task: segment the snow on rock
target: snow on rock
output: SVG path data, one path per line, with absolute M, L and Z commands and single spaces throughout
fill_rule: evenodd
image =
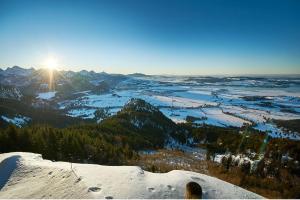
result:
M 52 162 L 48 160 L 43 160 L 40 154 L 15 152 L 11 153 L 0 154 L 0 198 L 107 198 L 105 199 L 117 198 L 184 198 L 185 186 L 188 182 L 193 181 L 197 182 L 201 185 L 203 192 L 203 198 L 238 198 L 242 199 L 249 198 L 263 198 L 263 197 L 239 187 L 213 177 L 193 172 L 176 170 L 166 173 L 151 173 L 143 170 L 139 167 L 131 166 L 105 166 L 90 164 L 73 164 L 71 170 L 71 164 L 66 162 Z
M 213 159 L 213 161 L 218 163 L 222 163 L 222 159 L 224 158 L 228 159 L 230 157 L 232 158 L 231 165 L 239 166 L 239 167 L 245 164 L 249 163 L 250 165 L 250 170 L 252 171 L 256 170 L 258 164 L 261 160 L 263 157 L 263 155 L 259 155 L 259 159 L 254 159 L 254 157 L 252 157 L 252 159 L 246 155 L 242 154 L 232 155 L 233 154 L 216 154 Z M 255 153 L 254 154 L 255 156 Z
M 45 100 L 48 100 L 54 97 L 55 97 L 56 91 L 51 91 L 53 92 L 47 92 L 39 93 L 37 97 L 37 98 Z
M 18 88 L 6 86 L 0 85 L 0 98 L 4 98 L 15 99 L 20 100 L 23 95 L 22 94 Z
M 8 153 L 4 154 L 0 154 L 0 199 L 7 198 L 93 198 L 88 192 L 83 182 L 79 181 L 75 174 L 70 169 L 70 163 L 52 163 L 51 161 L 43 160 L 39 154 L 25 153 Z
M 221 163 L 222 159 L 225 155 L 226 154 L 216 154 L 214 157 L 213 161 L 219 163 Z

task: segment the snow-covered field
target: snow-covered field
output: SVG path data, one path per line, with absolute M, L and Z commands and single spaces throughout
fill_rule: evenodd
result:
M 128 199 L 137 198 L 141 199 L 154 198 L 158 199 L 167 198 L 183 198 L 186 184 L 191 181 L 197 182 L 201 185 L 203 192 L 203 198 L 226 199 L 235 199 L 264 198 L 256 194 L 221 180 L 206 175 L 188 171 L 175 170 L 167 173 L 153 173 L 142 170 L 140 167 L 132 166 L 105 166 L 89 164 L 72 164 L 65 162 L 54 162 L 42 159 L 41 155 L 38 154 L 17 152 L 13 153 L 0 154 L 0 198 L 98 198 L 103 198 L 108 199 L 117 198 Z
M 52 92 L 48 92 L 38 93 L 38 94 L 37 98 L 45 100 L 48 100 L 54 97 L 55 97 L 56 91 L 50 91 Z
M 194 123 L 205 124 L 227 127 L 227 126 L 240 127 L 244 124 L 251 124 L 255 128 L 262 131 L 267 131 L 273 137 L 285 137 L 293 139 L 300 139 L 299 134 L 295 133 L 294 134 L 286 133 L 275 125 L 271 119 L 300 119 L 300 87 L 298 79 L 284 80 L 277 78 L 245 78 L 237 77 L 227 78 L 205 77 L 184 77 L 149 76 L 140 78 L 129 78 L 117 85 L 117 87 L 108 93 L 100 95 L 96 95 L 90 92 L 85 92 L 82 96 L 75 99 L 66 100 L 59 102 L 60 108 L 65 110 L 68 115 L 76 117 L 89 118 L 95 118 L 94 112 L 99 108 L 107 108 L 112 115 L 120 110 L 124 104 L 132 98 L 140 98 L 154 105 L 159 107 L 164 114 L 175 122 L 184 122 L 190 116 L 194 117 Z

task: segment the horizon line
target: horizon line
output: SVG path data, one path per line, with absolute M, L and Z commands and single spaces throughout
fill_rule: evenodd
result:
M 269 73 L 271 74 L 263 73 L 242 73 L 232 74 L 228 73 L 220 74 L 215 74 L 211 73 L 205 74 L 171 74 L 167 73 L 155 74 L 149 74 L 141 72 L 123 73 L 114 73 L 108 72 L 104 70 L 100 71 L 90 70 L 84 68 L 80 70 L 73 70 L 67 69 L 69 70 L 59 68 L 54 70 L 57 71 L 67 71 L 76 72 L 85 71 L 99 73 L 116 74 L 124 75 L 128 75 L 139 74 L 147 76 L 192 76 L 300 76 L 300 73 L 273 73 L 275 74 Z M 0 69 L 5 70 L 6 70 L 9 68 L 18 67 L 24 69 L 32 69 L 36 70 L 43 69 L 47 69 L 47 67 L 22 67 L 18 65 L 14 65 L 10 67 L 0 67 Z

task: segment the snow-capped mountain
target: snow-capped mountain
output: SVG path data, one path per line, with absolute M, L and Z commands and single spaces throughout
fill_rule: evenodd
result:
M 18 66 L 12 66 L 14 67 L 9 67 L 5 70 L 0 71 L 1 75 L 8 76 L 12 75 L 17 76 L 29 76 L 34 70 L 33 68 L 27 69 L 22 68 Z

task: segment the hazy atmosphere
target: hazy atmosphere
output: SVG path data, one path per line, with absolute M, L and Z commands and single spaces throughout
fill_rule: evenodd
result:
M 275 0 L 258 1 L 218 0 L 205 1 L 193 0 L 186 2 L 182 0 L 150 1 L 131 0 L 127 1 L 117 0 L 109 1 L 103 0 L 73 1 L 29 0 L 25 1 L 15 0 L 0 0 L 0 67 L 4 69 L 16 65 L 28 68 L 41 68 L 49 57 L 54 58 L 58 69 L 78 71 L 82 69 L 126 74 L 137 72 L 151 74 L 199 75 L 214 74 L 300 74 L 300 22 L 300 2 L 296 0 L 279 1 Z

